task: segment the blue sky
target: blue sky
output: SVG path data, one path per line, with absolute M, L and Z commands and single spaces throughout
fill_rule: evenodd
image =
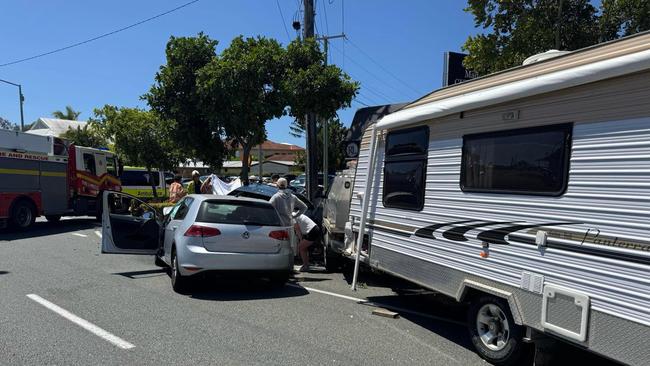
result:
M 106 104 L 147 107 L 138 97 L 148 90 L 160 65 L 165 62 L 164 49 L 169 36 L 190 36 L 202 31 L 220 42 L 216 50 L 220 53 L 236 35 L 273 37 L 285 45 L 289 41 L 275 0 L 246 0 L 228 1 L 202 0 L 171 14 L 100 40 L 42 58 L 0 68 L 0 78 L 22 84 L 25 97 L 25 122 L 29 123 L 67 105 L 83 112 L 80 119 L 91 117 L 92 109 Z M 362 102 L 370 105 L 410 101 L 440 86 L 444 51 L 458 51 L 468 35 L 477 33 L 471 17 L 462 10 L 466 4 L 463 0 L 424 0 L 414 1 L 374 0 L 317 0 L 316 26 L 319 34 L 338 34 L 344 30 L 350 41 L 332 40 L 329 61 L 340 66 L 362 85 L 360 95 L 351 108 L 338 112 L 342 120 L 348 126 L 356 109 L 363 107 Z M 185 3 L 190 0 L 85 1 L 73 0 L 22 0 L 3 2 L 0 18 L 0 64 L 56 49 L 137 22 Z M 16 87 L 0 83 L 0 116 L 17 124 L 20 120 Z M 288 133 L 289 117 L 267 122 L 269 139 L 279 142 L 289 142 L 304 146 L 304 140 L 291 137 Z M 278 0 L 291 39 L 297 36 L 290 24 L 297 15 L 299 0 Z M 342 6 L 345 20 L 343 28 Z

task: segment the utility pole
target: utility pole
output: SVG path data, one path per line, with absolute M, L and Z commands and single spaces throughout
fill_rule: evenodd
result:
M 329 120 L 325 120 L 327 121 L 322 121 L 323 135 L 323 193 L 327 192 L 328 186 L 328 159 L 329 155 L 328 151 L 329 137 L 328 138 L 329 130 Z M 339 34 L 341 35 L 327 36 L 321 36 L 317 37 L 317 40 L 321 40 L 324 42 L 325 64 L 326 66 L 328 63 L 328 58 L 329 40 L 339 38 L 345 38 L 345 34 Z
M 264 158 L 262 148 L 262 144 L 261 142 L 258 146 L 258 158 L 259 178 L 259 182 L 262 183 L 263 166 L 262 168 L 262 166 Z
M 0 79 L 0 82 L 3 82 L 18 87 L 19 95 L 20 114 L 21 118 L 21 126 L 20 131 L 24 133 L 24 120 L 23 107 L 24 97 L 22 93 L 22 88 L 21 84 L 19 84 L 4 80 Z
M 317 159 L 317 139 L 316 116 L 312 113 L 308 113 L 305 120 L 306 136 L 306 186 L 308 198 L 313 201 L 318 187 L 318 169 L 316 165 Z M 314 38 L 315 19 L 314 0 L 303 0 L 304 10 L 304 17 L 303 40 L 310 38 Z
M 555 41 L 555 49 L 560 51 L 561 47 L 560 30 L 561 24 L 562 10 L 563 4 L 563 0 L 558 0 L 558 11 L 556 24 Z

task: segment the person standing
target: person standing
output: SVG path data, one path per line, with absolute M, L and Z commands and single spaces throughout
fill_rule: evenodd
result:
M 302 272 L 307 272 L 309 269 L 309 252 L 308 248 L 315 242 L 319 240 L 321 236 L 321 231 L 317 224 L 305 215 L 303 214 L 296 217 L 294 227 L 296 233 L 299 241 L 297 248 L 303 263 L 299 271 Z
M 283 226 L 292 227 L 293 218 L 294 218 L 305 213 L 308 207 L 287 189 L 288 181 L 284 178 L 279 178 L 277 182 L 278 191 L 271 197 L 269 201 L 274 208 L 275 208 L 279 215 Z M 297 210 L 297 212 L 293 211 Z
M 192 179 L 189 183 L 187 187 L 187 190 L 188 194 L 201 194 L 202 192 L 201 190 L 203 183 L 200 179 L 200 173 L 196 170 L 195 169 L 192 173 Z
M 169 198 L 169 202 L 174 203 L 178 202 L 179 200 L 187 194 L 181 183 L 182 177 L 179 175 L 175 175 L 174 180 L 171 184 L 169 190 L 170 194 Z
M 268 184 L 275 187 L 277 187 L 277 181 L 278 181 L 280 177 L 279 174 L 273 174 L 271 177 L 271 182 Z

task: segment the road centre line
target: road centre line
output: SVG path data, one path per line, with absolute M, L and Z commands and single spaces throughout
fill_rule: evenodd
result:
M 400 307 L 369 301 L 365 299 L 358 298 L 317 289 L 314 288 L 301 286 L 296 284 L 288 283 L 287 285 L 292 287 L 304 289 L 308 291 L 323 294 L 340 298 L 353 301 L 359 304 L 374 307 L 378 307 L 405 314 L 409 314 L 434 320 L 441 321 L 458 325 L 466 326 L 465 322 L 458 321 L 450 319 L 416 311 Z
M 93 232 L 100 238 L 102 238 L 102 233 L 100 231 L 96 230 Z
M 28 294 L 27 297 L 72 322 L 90 332 L 122 349 L 130 349 L 136 346 L 122 339 L 74 314 L 43 298 L 35 294 Z
M 87 236 L 88 235 L 77 233 L 72 233 L 72 235 L 73 235 L 86 238 Z

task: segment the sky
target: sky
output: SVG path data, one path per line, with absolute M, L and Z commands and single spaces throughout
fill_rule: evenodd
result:
M 238 35 L 272 37 L 285 45 L 297 35 L 290 25 L 294 19 L 303 20 L 299 10 L 300 0 L 201 0 L 172 13 L 116 34 L 54 54 L 12 65 L 0 67 L 0 78 L 23 85 L 25 123 L 30 123 L 68 105 L 81 112 L 81 121 L 91 117 L 93 109 L 107 104 L 131 107 L 148 107 L 140 98 L 153 84 L 155 73 L 165 61 L 165 46 L 170 36 L 192 36 L 202 32 L 219 41 L 216 52 L 220 52 Z M 444 51 L 459 51 L 468 36 L 478 33 L 471 16 L 463 11 L 467 3 L 462 0 L 316 0 L 316 33 L 334 35 L 345 33 L 347 40 L 335 39 L 330 42 L 329 62 L 336 64 L 361 84 L 360 93 L 350 108 L 338 112 L 342 122 L 349 126 L 356 110 L 365 106 L 412 101 L 441 86 Z M 100 1 L 60 0 L 0 0 L 0 65 L 63 47 L 127 26 L 184 4 L 190 0 L 122 0 Z M 0 82 L 0 116 L 14 123 L 20 122 L 17 88 Z M 305 145 L 304 139 L 289 136 L 290 117 L 285 117 L 266 123 L 269 140 Z

